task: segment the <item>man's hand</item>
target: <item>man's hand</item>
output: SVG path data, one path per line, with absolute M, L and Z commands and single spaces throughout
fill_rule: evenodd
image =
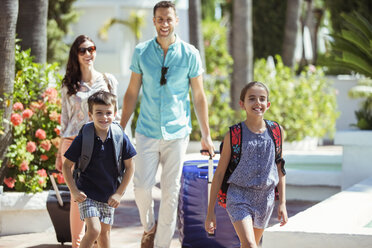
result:
M 201 142 L 202 151 L 203 150 L 208 150 L 209 152 L 210 153 L 202 152 L 202 155 L 209 155 L 207 156 L 211 155 L 213 157 L 215 155 L 214 150 L 215 150 L 212 140 L 210 136 L 206 136 L 208 137 L 202 137 Z

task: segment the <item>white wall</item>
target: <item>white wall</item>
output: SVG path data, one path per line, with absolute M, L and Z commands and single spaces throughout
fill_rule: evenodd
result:
M 128 20 L 131 13 L 141 11 L 145 12 L 145 24 L 142 29 L 142 36 L 139 42 L 154 38 L 156 34 L 152 21 L 153 14 L 152 14 L 154 6 L 159 0 L 78 0 L 74 5 L 81 14 L 77 23 L 72 25 L 72 33 L 66 39 L 66 43 L 72 43 L 75 38 L 81 34 L 89 35 L 97 45 L 97 56 L 95 66 L 98 71 L 112 73 L 119 81 L 118 95 L 120 107 L 122 103 L 122 98 L 128 85 L 131 72 L 129 68 L 135 45 L 135 39 L 134 35 L 129 28 L 123 25 L 117 24 L 111 27 L 108 33 L 108 41 L 103 41 L 98 36 L 98 32 L 106 20 L 113 17 L 124 20 Z M 176 29 L 177 34 L 188 43 L 189 38 L 188 31 L 188 0 L 178 0 L 176 6 L 178 15 L 180 19 L 179 25 Z

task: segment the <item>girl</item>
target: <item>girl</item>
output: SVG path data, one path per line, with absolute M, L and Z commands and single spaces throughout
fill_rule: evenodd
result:
M 104 90 L 117 95 L 117 86 L 118 82 L 114 76 L 110 74 L 102 74 L 94 69 L 94 63 L 96 56 L 96 47 L 93 41 L 87 35 L 81 35 L 76 38 L 71 47 L 66 68 L 66 73 L 62 81 L 62 91 L 61 95 L 62 99 L 61 124 L 61 141 L 56 161 L 56 169 L 61 171 L 65 158 L 62 156 L 67 150 L 83 125 L 89 121 L 87 100 L 91 95 L 100 90 Z M 70 213 L 70 220 L 72 243 L 72 248 L 79 247 L 81 240 L 84 235 L 84 223 L 80 218 L 78 204 L 71 198 Z
M 229 186 L 227 193 L 226 206 L 227 211 L 239 238 L 242 248 L 256 248 L 260 241 L 264 230 L 267 226 L 274 207 L 275 191 L 275 187 L 278 186 L 279 196 L 278 218 L 282 226 L 286 224 L 288 220 L 286 208 L 285 195 L 285 176 L 280 168 L 281 164 L 275 164 L 275 144 L 270 136 L 263 117 L 265 112 L 270 107 L 268 87 L 260 82 L 251 82 L 242 89 L 239 102 L 240 106 L 246 113 L 246 120 L 242 123 L 242 147 L 240 161 L 236 168 L 228 180 Z M 213 233 L 216 228 L 216 219 L 214 211 L 217 195 L 224 177 L 224 175 L 229 163 L 231 154 L 230 139 L 230 132 L 224 137 L 224 144 L 219 162 L 213 178 L 207 215 L 205 223 L 205 230 L 209 233 Z

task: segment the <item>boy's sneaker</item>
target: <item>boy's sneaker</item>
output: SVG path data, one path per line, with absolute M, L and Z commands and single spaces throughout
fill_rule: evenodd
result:
M 154 246 L 154 239 L 156 231 L 157 223 L 155 223 L 155 225 L 152 230 L 146 233 L 147 232 L 144 232 L 141 240 L 141 248 L 153 248 Z

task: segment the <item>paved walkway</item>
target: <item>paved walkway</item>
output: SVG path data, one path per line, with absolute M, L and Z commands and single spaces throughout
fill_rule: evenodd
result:
M 143 231 L 143 230 L 140 224 L 139 215 L 134 199 L 133 189 L 133 185 L 130 183 L 129 188 L 120 205 L 116 210 L 115 215 L 115 222 L 111 234 L 111 248 L 140 248 L 140 241 Z M 0 248 L 46 248 L 69 247 L 72 246 L 68 243 L 62 246 L 57 242 L 54 230 L 52 227 L 47 232 L 4 236 L 0 236 Z M 289 216 L 290 217 L 302 211 L 315 204 L 317 202 L 288 201 L 287 204 L 287 208 Z M 159 206 L 160 194 L 159 184 L 158 183 L 153 192 L 155 203 L 156 213 Z M 178 238 L 178 233 L 177 230 L 172 241 L 170 248 L 178 248 L 182 246 Z M 277 218 L 276 211 L 274 208 L 274 213 L 270 221 L 270 225 L 277 224 Z M 160 170 L 157 177 L 159 180 Z

